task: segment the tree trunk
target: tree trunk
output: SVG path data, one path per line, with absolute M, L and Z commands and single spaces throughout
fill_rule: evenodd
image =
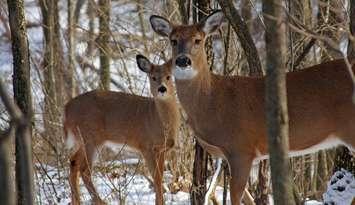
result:
M 285 65 L 286 43 L 286 29 L 285 14 L 282 5 L 282 0 L 272 0 L 274 1 L 263 0 L 263 10 L 266 29 L 265 37 L 266 45 L 266 80 L 265 78 L 266 88 L 265 92 L 266 98 L 266 109 L 267 129 L 271 171 L 273 194 L 275 205 L 283 205 L 287 204 L 294 205 L 294 199 L 293 199 L 288 156 L 288 119 L 287 106 L 286 85 L 286 81 L 285 77 L 286 73 Z
M 73 12 L 74 10 L 73 0 L 67 0 L 68 17 L 68 71 L 65 80 L 67 81 L 68 89 L 69 98 L 73 98 L 75 95 L 74 75 L 74 71 L 75 65 L 74 67 L 75 51 L 75 41 L 74 43 L 75 35 L 75 28 Z
M 88 4 L 86 12 L 89 19 L 88 18 L 89 23 L 89 27 L 87 45 L 86 55 L 90 58 L 93 58 L 93 55 L 95 47 L 95 20 L 96 14 L 94 6 L 95 6 L 95 1 L 93 0 L 88 0 Z
M 233 4 L 233 1 L 229 0 L 218 0 L 219 3 L 225 15 L 228 19 L 232 27 L 236 33 L 238 37 L 242 47 L 245 53 L 249 66 L 250 76 L 258 76 L 262 75 L 262 69 L 258 53 L 246 23 L 244 22 L 236 9 Z
M 64 100 L 62 96 L 63 94 L 62 90 L 63 64 L 62 48 L 60 41 L 58 13 L 58 1 L 54 0 L 40 0 L 39 2 L 42 14 L 45 43 L 43 62 L 44 90 L 44 105 L 44 114 L 43 119 L 44 121 L 45 135 L 52 144 L 50 145 L 55 153 L 57 162 L 59 162 L 59 147 L 62 131 L 61 127 L 57 126 L 57 125 L 61 124 L 61 116 Z
M 1 131 L 0 134 L 1 139 L 0 146 L 0 177 L 1 175 L 0 182 L 0 186 L 2 187 L 2 191 L 0 193 L 0 204 L 5 205 L 10 205 L 15 204 L 15 197 L 13 183 L 11 175 L 11 170 L 10 157 L 11 151 L 10 149 L 11 145 L 9 141 L 9 137 L 5 137 L 3 133 Z M 8 139 L 3 139 L 3 138 L 7 138 Z
M 258 181 L 256 190 L 255 203 L 257 205 L 267 205 L 269 204 L 268 193 L 268 169 L 267 160 L 262 160 L 259 164 Z
M 26 24 L 24 8 L 24 2 L 21 0 L 8 0 L 9 19 L 12 41 L 13 67 L 13 85 L 15 102 L 26 117 L 31 122 L 32 116 L 31 86 L 30 85 L 30 69 L 29 52 L 26 28 Z M 18 198 L 18 204 L 33 204 L 33 192 L 34 188 L 33 179 L 33 175 L 31 141 L 32 134 L 31 123 L 21 123 L 18 126 L 15 133 L 16 139 L 15 151 L 16 155 L 16 182 Z
M 0 204 L 9 205 L 15 204 L 15 190 L 13 185 L 13 181 L 11 173 L 11 149 L 10 138 L 13 134 L 13 127 L 14 129 L 13 123 L 10 122 L 9 127 L 8 129 L 4 131 L 0 130 L 0 183 L 0 187 L 2 187 L 2 191 L 0 193 Z M 2 79 L 0 79 L 0 97 L 2 101 L 2 105 L 3 104 L 7 107 L 6 103 L 10 98 L 8 94 L 6 93 L 5 88 L 2 82 Z
M 181 20 L 182 24 L 187 24 L 189 23 L 190 9 L 190 0 L 177 0 L 179 8 L 180 16 L 181 16 Z
M 110 16 L 111 0 L 99 0 L 98 5 L 99 3 L 99 31 L 98 42 L 100 53 L 100 70 L 101 68 L 100 77 L 100 85 L 99 87 L 104 90 L 109 90 L 110 88 L 110 50 L 109 46 L 110 32 L 109 24 L 110 20 Z
M 352 172 L 355 176 L 355 159 L 348 149 L 344 146 L 341 146 L 336 149 L 336 155 L 334 163 L 334 172 L 342 169 L 343 168 L 347 170 Z M 355 1 L 353 0 L 351 1 L 350 2 L 350 23 L 349 28 L 352 36 L 355 38 Z M 348 48 L 347 53 L 348 57 L 350 57 L 355 58 L 355 41 L 353 40 L 354 41 L 349 40 Z
M 355 1 L 353 0 L 351 0 L 350 3 L 350 31 L 352 36 L 352 40 L 349 40 L 348 48 L 347 52 L 348 56 L 354 57 L 355 59 Z
M 206 193 L 207 189 L 206 185 L 208 166 L 208 159 L 209 155 L 199 144 L 196 139 L 195 150 L 195 155 L 193 167 L 193 180 L 191 190 L 191 205 L 199 205 L 204 204 L 204 197 Z M 199 10 L 194 9 L 193 16 L 195 16 L 194 23 L 196 23 L 204 18 L 209 12 L 209 0 L 194 0 L 193 3 Z M 208 61 L 210 63 L 213 56 L 211 55 L 212 51 L 210 39 L 206 44 L 206 49 Z

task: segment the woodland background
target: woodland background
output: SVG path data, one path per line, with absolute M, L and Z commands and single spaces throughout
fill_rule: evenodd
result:
M 21 26 L 10 28 L 9 14 L 18 12 L 12 6 L 19 2 L 17 9 L 21 9 L 21 1 L 0 0 L 0 74 L 5 92 L 15 96 L 17 103 L 24 115 L 5 101 L 0 102 L 1 152 L 10 159 L 0 166 L 0 174 L 8 169 L 10 176 L 15 177 L 14 169 L 27 170 L 22 167 L 33 166 L 35 188 L 33 196 L 38 204 L 46 204 L 59 203 L 70 197 L 67 179 L 69 163 L 63 141 L 62 115 L 65 103 L 75 96 L 90 90 L 101 88 L 141 95 L 150 96 L 147 78 L 136 66 L 135 57 L 138 53 L 148 56 L 154 63 L 162 63 L 171 57 L 168 40 L 155 35 L 149 24 L 149 16 L 153 14 L 162 15 L 173 22 L 190 23 L 197 22 L 215 9 L 222 9 L 226 15 L 226 20 L 220 32 L 210 37 L 206 45 L 212 72 L 224 75 L 263 75 L 266 59 L 264 35 L 265 27 L 263 17 L 261 0 L 110 0 L 24 0 L 25 17 Z M 355 56 L 354 38 L 351 34 L 355 32 L 355 0 L 306 0 L 302 1 L 284 0 L 284 6 L 287 16 L 287 70 L 292 71 L 344 56 Z M 195 142 L 193 133 L 184 121 L 180 128 L 178 140 L 174 149 L 169 155 L 165 168 L 169 176 L 165 183 L 170 193 L 191 193 L 191 204 L 200 204 L 208 185 L 206 181 L 210 180 L 216 169 L 216 160 L 204 152 Z M 332 174 L 342 167 L 355 174 L 355 161 L 344 146 L 290 159 L 294 195 L 297 204 L 302 204 L 307 199 L 322 200 L 322 195 Z M 126 152 L 113 153 L 109 150 L 104 150 L 95 169 L 97 179 L 103 178 L 107 199 L 113 199 L 125 203 L 130 191 L 127 187 L 136 175 L 144 181 L 147 174 L 143 164 L 136 156 Z M 263 161 L 253 168 L 249 182 L 249 190 L 257 204 L 268 204 L 268 196 L 271 192 L 268 161 Z M 226 194 L 228 187 L 228 173 L 227 164 L 222 162 L 223 170 L 219 177 L 217 190 L 221 197 L 219 203 L 227 204 Z M 28 37 L 29 54 L 26 48 L 19 48 L 15 54 L 11 51 L 11 31 Z M 13 65 L 12 55 L 17 56 L 28 56 L 29 66 L 22 70 Z M 16 173 L 17 189 L 21 190 L 31 186 L 31 177 L 23 181 L 20 173 Z M 26 146 L 26 142 L 21 142 L 21 135 L 28 136 L 32 139 L 30 146 Z M 32 153 L 33 163 L 26 161 L 28 154 Z M 218 204 L 217 200 L 212 196 L 213 203 Z

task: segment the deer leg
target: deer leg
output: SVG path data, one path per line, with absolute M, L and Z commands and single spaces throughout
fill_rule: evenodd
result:
M 80 204 L 80 199 L 79 182 L 80 166 L 82 161 L 83 151 L 82 149 L 78 149 L 70 158 L 70 167 L 69 182 L 71 190 L 71 196 L 72 200 L 71 204 L 73 205 L 77 205 Z
M 144 157 L 151 175 L 152 175 L 154 183 L 154 188 L 156 197 L 155 204 L 158 205 L 162 205 L 164 204 L 163 197 L 163 191 L 162 182 L 164 167 L 164 162 L 165 154 L 162 150 L 161 152 L 157 151 L 152 151 L 151 153 L 147 153 Z
M 94 204 L 105 204 L 103 200 L 100 197 L 97 191 L 94 186 L 93 182 L 92 181 L 92 168 L 93 156 L 95 152 L 95 147 L 93 146 L 86 146 L 86 155 L 83 162 L 80 170 L 84 184 L 88 191 L 89 192 Z
M 251 156 L 240 154 L 236 154 L 231 156 L 229 160 L 231 171 L 231 178 L 230 187 L 231 185 L 230 196 L 232 204 L 233 205 L 240 205 L 243 197 L 244 189 L 245 189 L 252 165 L 253 157 Z

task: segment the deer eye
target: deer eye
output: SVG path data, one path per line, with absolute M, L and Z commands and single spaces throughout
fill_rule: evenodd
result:
M 156 81 L 156 77 L 153 76 L 152 79 L 154 81 Z
M 173 40 L 175 39 L 171 40 L 171 44 L 172 46 L 176 46 L 177 44 L 177 40 Z
M 170 80 L 170 76 L 167 76 L 166 79 L 169 80 Z
M 198 45 L 201 43 L 201 39 L 195 39 L 195 44 Z

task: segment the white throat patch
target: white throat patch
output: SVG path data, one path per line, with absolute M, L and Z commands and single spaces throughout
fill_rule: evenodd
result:
M 167 93 L 164 93 L 158 92 L 157 97 L 162 100 L 164 100 L 168 98 L 168 97 Z
M 176 66 L 174 70 L 173 68 L 173 74 L 176 79 L 184 80 L 188 80 L 192 79 L 197 75 L 197 71 L 190 66 L 184 68 L 177 66 Z

